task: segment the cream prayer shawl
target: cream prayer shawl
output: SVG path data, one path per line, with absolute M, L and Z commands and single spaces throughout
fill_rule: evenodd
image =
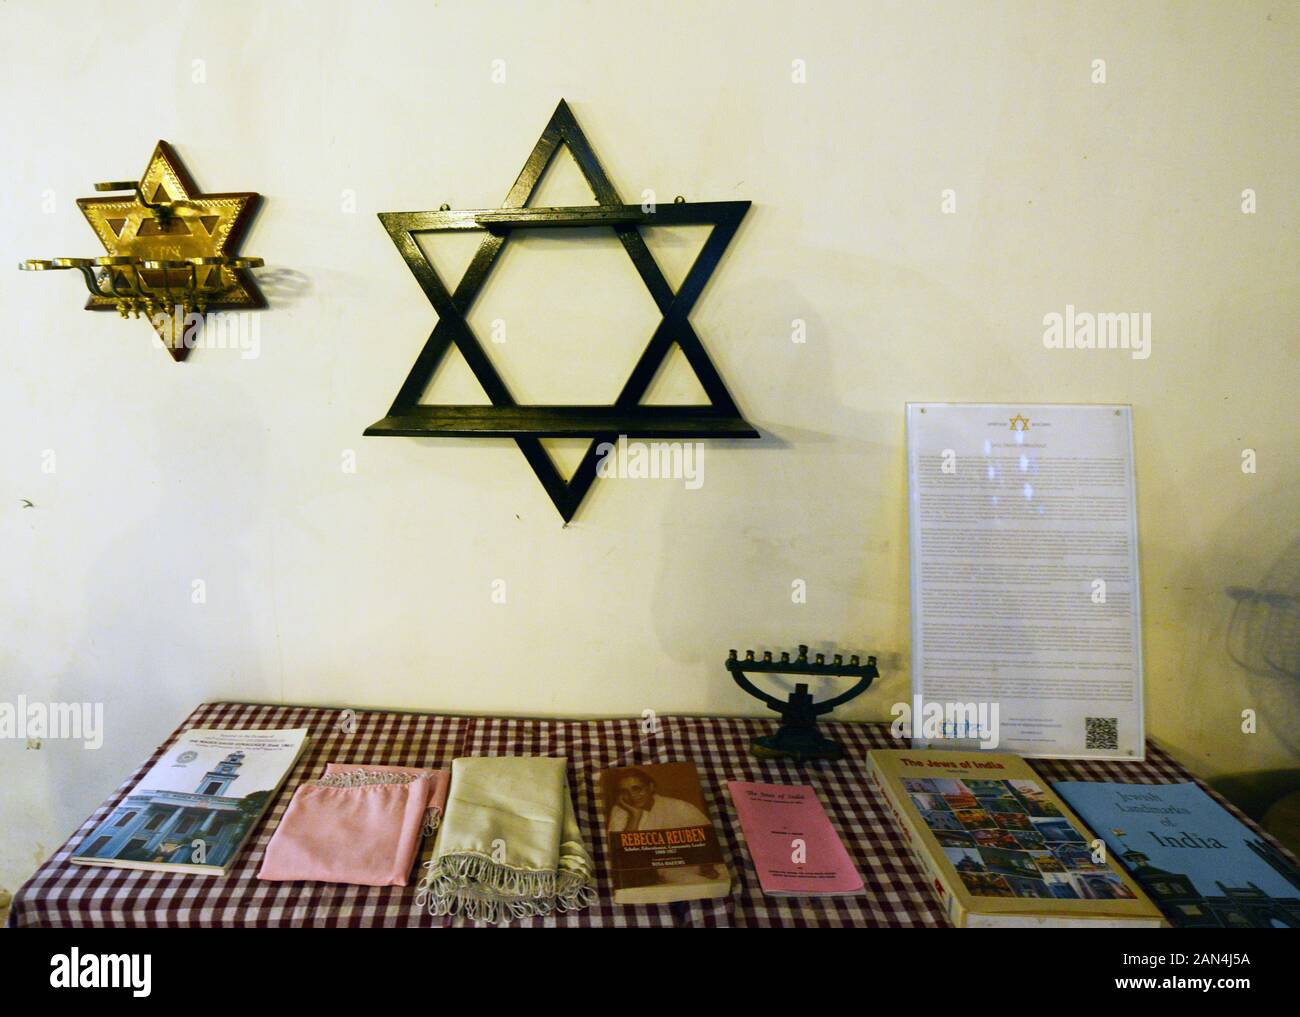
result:
M 494 922 L 585 908 L 596 900 L 592 858 L 584 844 L 567 785 L 565 759 L 546 757 L 470 757 L 452 761 L 451 783 L 432 858 L 425 866 L 427 871 L 417 887 L 417 906 L 427 906 L 430 913 Z

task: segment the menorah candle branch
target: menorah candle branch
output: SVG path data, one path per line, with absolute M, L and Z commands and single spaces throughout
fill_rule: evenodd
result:
M 755 651 L 748 650 L 743 661 L 736 650 L 731 649 L 724 665 L 737 684 L 746 692 L 763 702 L 781 715 L 782 722 L 775 734 L 756 737 L 751 742 L 751 751 L 760 758 L 787 758 L 799 762 L 816 759 L 836 760 L 842 758 L 844 749 L 838 742 L 820 735 L 817 729 L 817 718 L 864 693 L 879 675 L 875 656 L 867 656 L 864 664 L 859 655 L 851 655 L 846 665 L 841 654 L 835 654 L 831 663 L 819 652 L 810 663 L 807 645 L 800 644 L 797 659 L 791 660 L 789 652 L 782 652 L 779 660 L 774 660 L 772 652 L 764 652 L 761 660 L 755 658 Z M 854 677 L 857 683 L 839 695 L 815 703 L 806 683 L 798 683 L 785 702 L 757 687 L 749 678 L 748 674 L 800 675 L 821 678 Z
M 267 304 L 248 270 L 264 266 L 261 258 L 237 256 L 234 252 L 261 197 L 253 192 L 201 193 L 170 146 L 160 140 L 140 181 L 96 182 L 97 193 L 129 191 L 129 195 L 78 199 L 78 205 L 109 254 L 95 258 L 28 259 L 17 266 L 24 271 L 76 270 L 81 274 L 89 295 L 87 310 L 116 310 L 121 317 L 147 317 L 175 361 L 184 359 L 192 345 L 183 339 L 195 319 L 211 311 L 264 308 Z
M 225 256 L 178 259 L 148 259 L 124 257 L 29 259 L 19 263 L 19 269 L 25 271 L 49 271 L 73 269 L 80 271 L 91 298 L 111 301 L 122 317 L 152 317 L 158 313 L 173 314 L 178 308 L 183 316 L 193 313 L 203 314 L 229 291 L 231 285 L 222 272 L 261 267 L 264 263 L 262 258 Z

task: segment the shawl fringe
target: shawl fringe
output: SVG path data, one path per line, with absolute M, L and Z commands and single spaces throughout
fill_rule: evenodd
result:
M 530 870 L 513 867 L 472 851 L 434 858 L 424 865 L 425 874 L 417 885 L 416 904 L 436 916 L 462 916 L 469 919 L 496 923 L 511 918 L 540 917 L 585 908 L 598 899 L 587 873 L 568 870 Z
M 433 836 L 439 828 L 442 816 L 442 811 L 440 807 L 436 805 L 430 805 L 426 811 L 423 832 L 424 836 Z

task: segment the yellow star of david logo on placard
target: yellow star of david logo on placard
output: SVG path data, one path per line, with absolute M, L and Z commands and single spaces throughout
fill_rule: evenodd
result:
M 1030 419 L 1018 414 L 1010 419 L 1010 430 L 1028 431 L 1030 427 Z M 1017 429 L 1017 423 L 1021 426 Z

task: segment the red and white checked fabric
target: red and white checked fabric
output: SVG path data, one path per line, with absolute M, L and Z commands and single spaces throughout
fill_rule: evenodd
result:
M 567 757 L 575 809 L 596 861 L 600 902 L 582 911 L 519 921 L 522 926 L 625 927 L 682 926 L 816 927 L 879 926 L 910 927 L 943 926 L 946 920 L 882 802 L 868 786 L 865 752 L 873 748 L 901 748 L 884 725 L 827 723 L 824 731 L 846 746 L 845 760 L 804 766 L 752 758 L 749 739 L 772 729 L 772 720 L 662 716 L 653 725 L 640 719 L 578 721 L 460 717 L 377 711 L 355 713 L 355 726 L 343 723 L 343 711 L 328 708 L 218 703 L 201 705 L 16 893 L 9 919 L 10 927 L 299 927 L 424 927 L 478 924 L 460 919 L 434 918 L 415 905 L 413 887 L 367 887 L 308 882 L 272 883 L 255 879 L 267 844 L 296 787 L 322 773 L 327 762 L 446 767 L 458 755 L 542 755 Z M 309 728 L 309 744 L 225 878 L 70 865 L 71 851 L 118 802 L 184 729 L 198 728 Z M 724 900 L 653 906 L 614 906 L 594 796 L 594 774 L 605 767 L 688 760 L 696 763 L 734 880 L 732 894 Z M 740 839 L 738 822 L 725 782 L 732 780 L 812 785 L 867 883 L 863 895 L 840 898 L 765 898 Z M 1037 762 L 1034 767 L 1047 779 L 1113 780 L 1154 783 L 1194 779 L 1159 749 L 1151 745 L 1143 763 Z

